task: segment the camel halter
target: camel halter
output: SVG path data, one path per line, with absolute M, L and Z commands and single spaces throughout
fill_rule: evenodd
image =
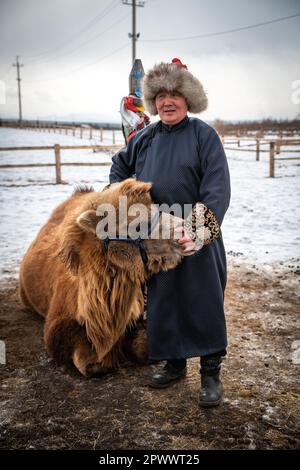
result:
M 119 236 L 113 237 L 107 236 L 104 240 L 104 244 L 105 252 L 108 253 L 109 242 L 114 241 L 119 241 L 124 242 L 131 243 L 138 247 L 140 252 L 141 257 L 144 264 L 146 266 L 148 259 L 147 253 L 144 244 L 144 240 L 147 240 L 158 223 L 160 215 L 161 214 L 157 211 L 152 218 L 148 226 L 147 233 L 140 236 L 136 239 L 134 239 L 131 237 L 125 237 Z

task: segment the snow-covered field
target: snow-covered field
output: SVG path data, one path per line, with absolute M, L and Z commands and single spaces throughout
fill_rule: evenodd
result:
M 0 147 L 19 146 L 44 146 L 57 144 L 64 145 L 112 145 L 112 131 L 103 131 L 103 142 L 96 138 L 90 139 L 87 138 L 83 139 L 69 135 L 64 135 L 56 133 L 9 129 L 0 129 Z M 55 183 L 55 167 L 27 168 L 1 169 L 0 184 L 8 186 L 16 185 L 43 184 Z M 67 166 L 62 168 L 62 179 L 72 184 L 86 182 L 84 183 L 104 182 L 108 181 L 108 167 L 73 167 Z M 55 164 L 54 150 L 40 150 L 8 152 L 0 152 L 0 160 L 1 164 L 25 164 L 40 163 Z M 73 162 L 111 162 L 112 152 L 96 152 L 84 149 L 82 150 L 61 150 L 61 160 L 66 163 Z M 124 142 L 121 131 L 116 131 L 116 143 L 122 145 Z
M 250 152 L 226 150 L 231 175 L 232 195 L 231 204 L 226 216 L 222 227 L 227 253 L 232 253 L 249 262 L 254 261 L 266 266 L 275 262 L 299 266 L 300 247 L 300 160 L 279 161 L 275 162 L 275 178 L 269 178 L 269 153 L 260 153 L 260 161 L 256 162 L 255 152 Z M 300 153 L 280 154 L 279 158 L 300 156 Z M 291 149 L 295 150 L 295 147 L 285 147 L 285 151 Z M 268 144 L 261 148 L 268 149 Z M 234 147 L 230 143 L 227 147 Z
M 300 213 L 300 161 L 278 161 L 275 165 L 275 179 L 268 178 L 269 165 L 268 154 L 262 152 L 260 162 L 255 162 L 255 153 L 227 150 L 227 154 L 231 175 L 232 193 L 231 206 L 227 213 L 222 227 L 225 246 L 228 254 L 238 260 L 271 268 L 278 265 L 296 267 L 300 265 L 300 233 L 299 229 Z M 96 190 L 100 190 L 108 181 L 109 167 L 66 167 L 62 166 L 62 179 L 69 184 L 55 185 L 55 167 L 37 168 L 1 169 L 0 180 L 0 213 L 1 217 L 0 236 L 0 278 L 3 282 L 17 278 L 19 265 L 23 255 L 39 229 L 46 221 L 54 207 L 72 193 L 75 186 L 81 183 L 92 184 Z M 101 144 L 97 138 L 92 140 L 58 134 L 0 128 L 0 146 L 31 146 L 61 144 L 80 145 Z M 34 163 L 38 161 L 42 163 L 54 163 L 54 151 L 41 151 L 0 152 L 0 164 Z M 88 150 L 63 150 L 62 161 L 110 162 L 112 154 Z M 111 136 L 108 132 L 104 134 L 103 144 L 112 144 Z M 117 136 L 117 143 L 123 141 L 120 132 Z

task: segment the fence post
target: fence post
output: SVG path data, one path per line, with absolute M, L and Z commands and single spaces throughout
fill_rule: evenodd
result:
M 83 133 L 83 129 L 84 128 L 80 127 L 80 137 L 82 140 Z
M 256 138 L 256 161 L 259 161 L 260 153 L 260 139 L 258 138 Z
M 103 141 L 103 130 L 101 127 L 100 132 L 100 140 Z
M 238 138 L 237 143 L 238 147 L 240 147 L 240 132 L 241 131 L 237 130 L 237 140 Z
M 277 140 L 276 143 L 276 154 L 280 154 L 281 150 L 281 140 Z
M 74 137 L 75 135 L 75 126 L 72 127 L 73 135 Z
M 90 139 L 92 139 L 92 130 L 93 130 L 91 126 L 90 128 Z
M 55 144 L 54 146 L 55 156 L 56 174 L 56 184 L 61 184 L 61 167 L 60 150 L 60 146 L 59 144 Z
M 275 142 L 270 142 L 270 146 L 269 163 L 270 172 L 269 176 L 272 177 L 274 177 L 275 163 L 274 155 L 275 153 Z
M 113 130 L 112 140 L 113 146 L 116 142 L 115 135 L 115 130 Z

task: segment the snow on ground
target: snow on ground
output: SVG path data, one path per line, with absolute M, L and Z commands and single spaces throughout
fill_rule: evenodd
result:
M 300 161 L 278 161 L 275 165 L 275 179 L 268 177 L 269 166 L 268 153 L 263 153 L 259 162 L 255 162 L 255 153 L 226 150 L 231 174 L 232 195 L 231 204 L 222 226 L 223 236 L 227 253 L 238 260 L 245 262 L 258 264 L 262 267 L 272 269 L 275 264 L 299 269 L 300 249 L 300 234 L 299 230 L 300 212 L 299 205 L 300 197 Z M 109 166 L 105 167 L 62 167 L 62 177 L 67 184 L 55 185 L 55 167 L 8 169 L 1 169 L 0 180 L 0 213 L 1 217 L 0 234 L 0 279 L 3 281 L 17 278 L 19 264 L 27 248 L 56 205 L 72 194 L 75 186 L 81 183 L 92 184 L 96 190 L 100 190 L 108 182 Z M 102 144 L 98 139 L 80 139 L 76 137 L 50 133 L 0 128 L 0 146 L 23 146 L 52 145 L 56 143 L 68 145 L 77 145 Z M 0 152 L 0 164 L 33 163 L 37 161 L 44 163 L 54 163 L 54 151 L 42 151 Z M 87 150 L 63 150 L 62 161 L 110 162 L 112 154 Z M 111 134 L 107 131 L 104 135 L 103 143 L 107 145 L 112 143 Z M 117 137 L 117 143 L 123 142 L 120 132 Z M 233 147 L 233 143 L 224 146 Z
M 222 229 L 227 252 L 232 253 L 246 260 L 259 262 L 263 264 L 277 262 L 293 261 L 299 267 L 300 249 L 300 209 L 299 205 L 300 199 L 300 160 L 291 161 L 275 161 L 275 178 L 269 178 L 269 153 L 261 153 L 260 159 L 257 163 L 255 152 L 251 153 L 232 150 L 226 150 L 231 176 L 232 195 L 230 207 L 225 217 Z M 279 154 L 280 158 L 300 156 L 300 149 L 298 154 Z M 285 150 L 294 149 L 297 147 L 286 147 Z M 231 143 L 228 147 L 233 147 Z
M 64 135 L 56 133 L 9 129 L 0 129 L 0 146 L 4 147 L 15 146 L 53 146 L 54 144 L 67 145 L 112 145 L 112 131 L 103 131 L 103 142 L 99 138 L 87 139 L 89 138 L 82 139 L 68 135 Z M 1 169 L 0 184 L 9 186 L 14 185 L 43 184 L 55 183 L 55 167 L 42 167 L 32 168 L 25 168 Z M 62 174 L 62 179 L 73 184 L 82 182 L 91 183 L 102 181 L 103 182 L 108 182 L 108 168 L 102 167 L 76 167 L 62 166 L 61 170 Z M 21 164 L 44 163 L 55 164 L 54 149 L 48 150 L 39 150 L 8 152 L 0 152 L 0 164 Z M 66 163 L 73 162 L 111 162 L 112 150 L 105 153 L 86 149 L 79 150 L 61 150 L 61 161 Z M 116 131 L 116 143 L 123 145 L 124 141 L 120 131 Z

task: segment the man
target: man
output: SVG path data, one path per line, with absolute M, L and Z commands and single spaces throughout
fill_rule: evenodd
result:
M 149 358 L 155 360 L 167 360 L 163 369 L 151 377 L 150 386 L 163 389 L 186 376 L 186 359 L 190 357 L 201 357 L 201 388 L 199 396 L 199 405 L 205 407 L 217 406 L 222 402 L 223 390 L 220 375 L 222 357 L 226 355 L 227 342 L 224 309 L 224 292 L 226 284 L 226 257 L 220 227 L 230 201 L 230 179 L 226 157 L 220 140 L 214 129 L 199 119 L 188 117 L 187 112 L 200 113 L 207 108 L 207 97 L 199 80 L 191 74 L 179 59 L 173 59 L 172 63 L 162 63 L 153 67 L 145 76 L 142 83 L 143 97 L 146 109 L 153 115 L 159 114 L 160 121 L 137 133 L 124 148 L 114 156 L 110 174 L 110 182 L 116 182 L 135 175 L 138 180 L 153 182 L 151 194 L 155 204 L 179 204 L 183 209 L 187 204 L 193 207 L 186 223 L 186 231 L 180 242 L 186 255 L 181 264 L 173 270 L 159 273 L 151 278 L 148 285 L 147 324 Z M 196 220 L 204 220 L 202 227 L 197 226 Z

